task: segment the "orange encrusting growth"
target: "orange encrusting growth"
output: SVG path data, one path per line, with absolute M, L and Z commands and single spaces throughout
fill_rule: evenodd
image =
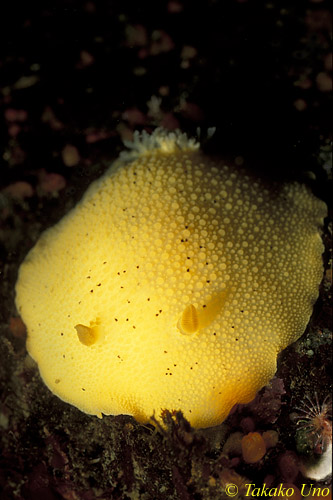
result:
M 241 441 L 242 453 L 243 458 L 246 463 L 255 463 L 262 459 L 266 452 L 266 445 L 264 440 L 260 433 L 256 432 L 252 432 L 244 436 Z

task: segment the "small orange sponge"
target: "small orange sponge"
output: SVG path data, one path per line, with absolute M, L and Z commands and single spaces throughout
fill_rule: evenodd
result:
M 252 432 L 244 436 L 241 441 L 242 453 L 243 458 L 246 463 L 255 463 L 262 459 L 266 452 L 266 445 L 264 440 L 262 436 L 257 432 Z

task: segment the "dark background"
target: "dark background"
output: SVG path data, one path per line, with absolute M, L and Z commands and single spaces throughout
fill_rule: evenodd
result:
M 26 178 L 29 182 L 32 170 L 42 168 L 68 176 L 59 152 L 69 143 L 77 148 L 82 161 L 97 162 L 116 155 L 120 145 L 119 136 L 128 136 L 124 130 L 162 125 L 195 134 L 198 126 L 204 131 L 211 126 L 217 127 L 213 148 L 224 155 L 244 155 L 248 161 L 265 169 L 292 170 L 316 169 L 321 148 L 327 146 L 330 130 L 330 15 L 325 1 L 302 2 L 214 0 L 185 1 L 89 1 L 61 0 L 57 2 L 29 3 L 11 2 L 1 20 L 1 105 L 5 118 L 1 126 L 2 147 L 1 162 L 2 179 L 7 183 Z M 5 112 L 8 108 L 27 112 L 18 133 L 8 137 L 8 128 L 15 120 L 15 116 L 9 119 Z M 160 113 L 151 117 L 147 104 L 153 95 L 161 98 Z M 91 144 L 87 138 L 91 129 L 102 131 L 109 136 Z M 126 118 L 125 112 L 134 108 L 142 112 L 141 116 Z M 44 115 L 50 109 L 58 122 L 58 127 Z

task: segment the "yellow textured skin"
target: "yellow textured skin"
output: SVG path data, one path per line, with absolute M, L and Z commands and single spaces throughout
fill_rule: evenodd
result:
M 16 304 L 28 330 L 27 349 L 38 365 L 43 379 L 53 393 L 89 414 L 131 414 L 140 422 L 147 422 L 153 414 L 158 418 L 162 409 L 181 410 L 194 427 L 206 427 L 218 424 L 225 419 L 234 404 L 249 402 L 260 388 L 269 382 L 276 370 L 277 354 L 302 334 L 308 322 L 322 276 L 322 243 L 319 230 L 326 212 L 325 204 L 313 196 L 305 186 L 296 183 L 269 186 L 239 168 L 212 161 L 200 152 L 197 145 L 180 135 L 156 131 L 152 139 L 137 138 L 136 151 L 119 161 L 100 179 L 91 185 L 81 202 L 54 227 L 44 232 L 21 266 L 16 287 Z

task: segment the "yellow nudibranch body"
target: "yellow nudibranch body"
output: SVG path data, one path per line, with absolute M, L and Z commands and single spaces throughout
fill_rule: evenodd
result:
M 139 422 L 149 422 L 152 415 L 159 419 L 162 409 L 181 410 L 194 427 L 208 427 L 221 423 L 235 404 L 250 402 L 260 388 L 268 383 L 275 373 L 277 353 L 301 336 L 309 320 L 323 273 L 321 229 L 327 206 L 315 197 L 305 185 L 293 182 L 288 184 L 268 183 L 239 168 L 210 158 L 200 151 L 198 143 L 179 132 L 168 133 L 158 128 L 151 136 L 145 133 L 135 136 L 131 152 L 122 155 L 101 178 L 92 184 L 79 204 L 56 225 L 43 233 L 20 267 L 16 290 L 16 305 L 28 329 L 27 349 L 38 365 L 42 378 L 54 394 L 83 411 L 97 416 L 123 414 L 133 415 Z

